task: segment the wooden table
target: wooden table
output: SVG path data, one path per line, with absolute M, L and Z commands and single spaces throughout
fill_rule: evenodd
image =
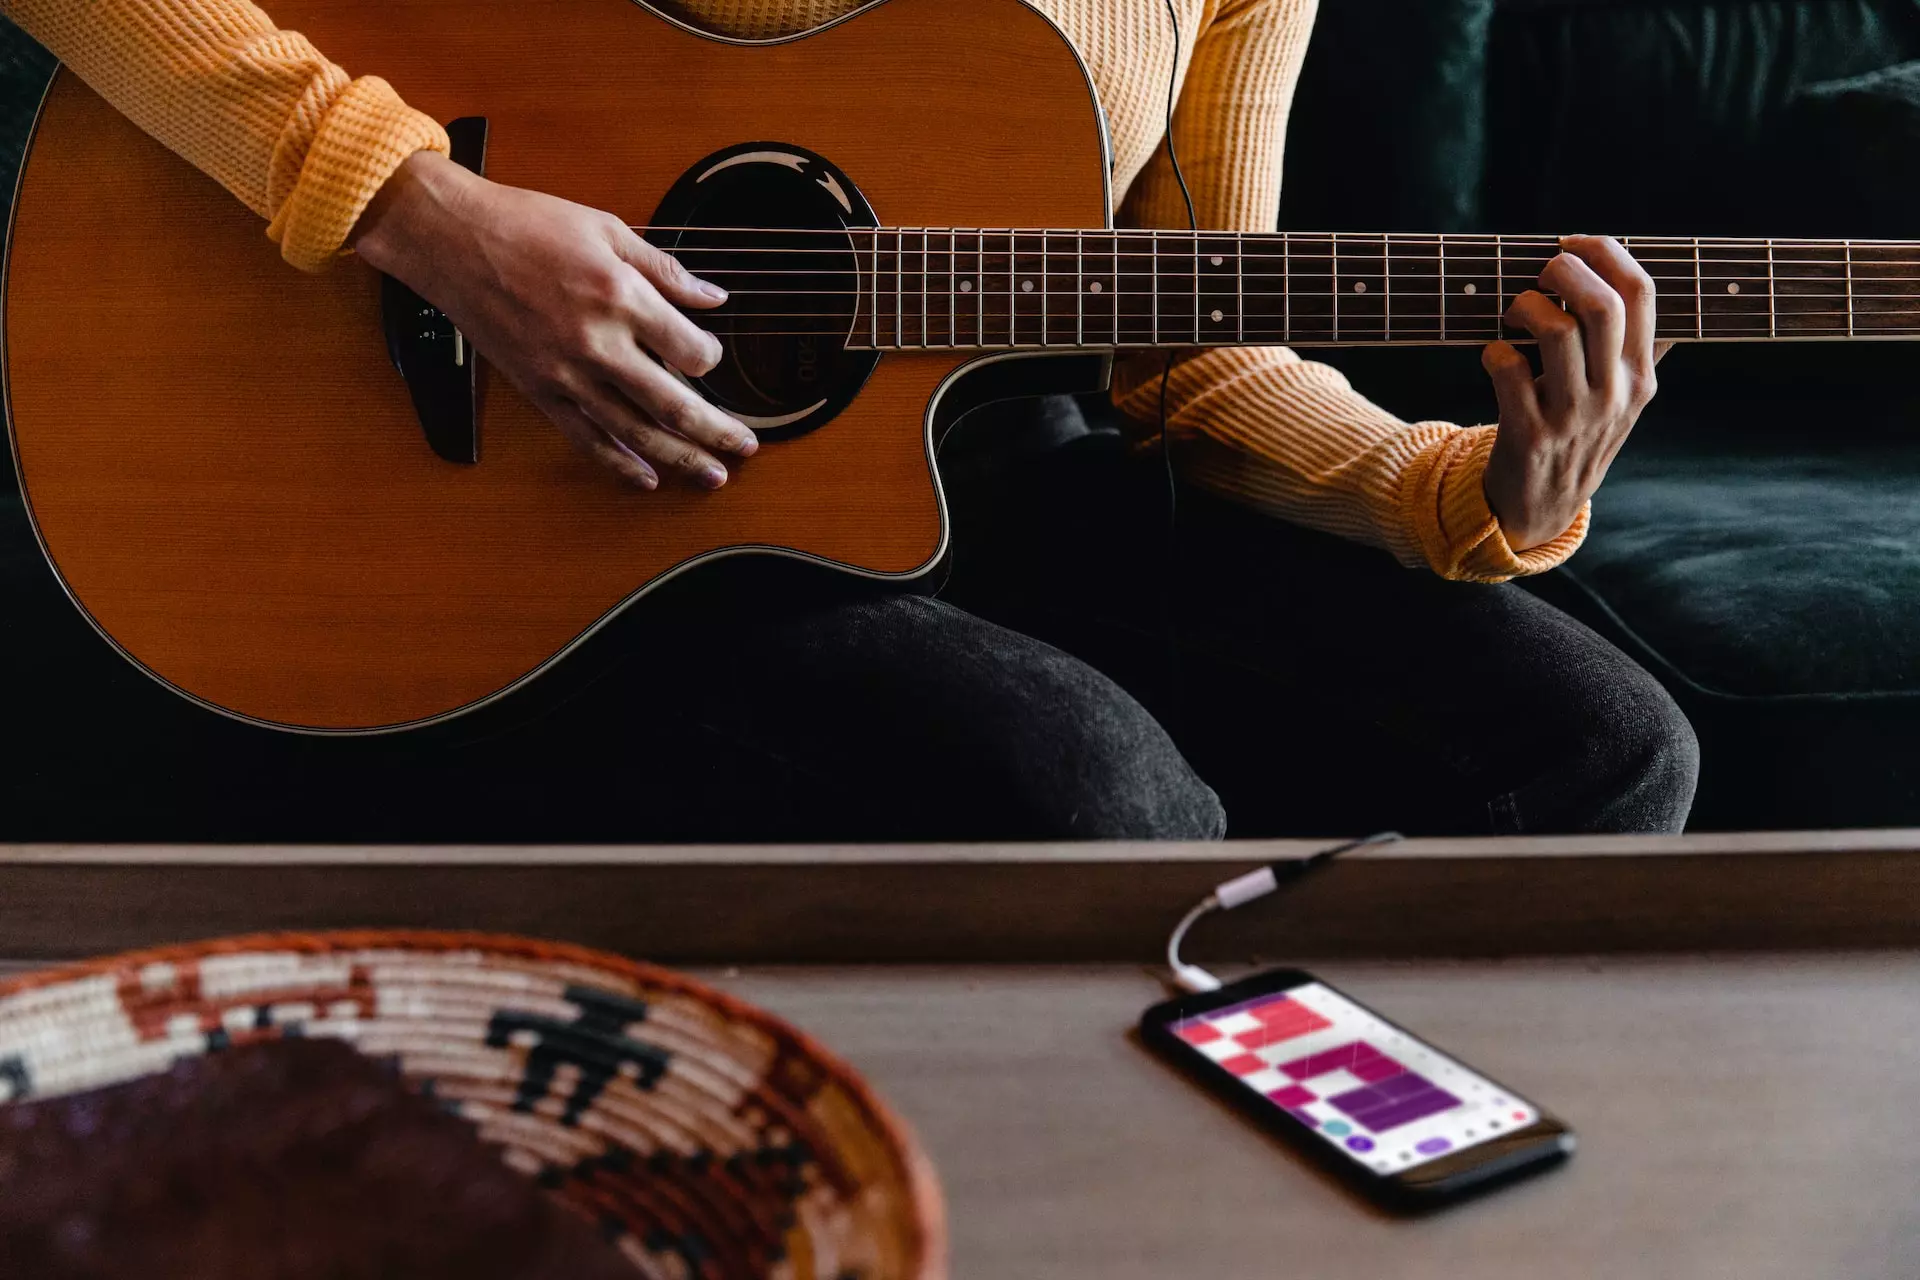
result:
M 1567 1167 L 1423 1220 L 1381 1217 L 1131 1043 L 1126 1031 L 1161 988 L 1137 966 L 775 969 L 706 976 L 817 1033 L 865 1071 L 917 1128 L 940 1167 L 949 1198 L 957 1280 L 1561 1280 L 1911 1280 L 1920 1275 L 1920 954 L 1875 953 L 1837 956 L 1318 964 L 1318 973 L 1571 1121 L 1582 1145 Z
M 29 963 L 223 933 L 384 925 L 498 930 L 555 937 L 690 966 L 818 1034 L 866 1072 L 924 1136 L 948 1185 L 958 1280 L 1260 1280 L 1777 1280 L 1920 1280 L 1920 831 L 1413 842 L 1353 855 L 1275 899 L 1204 922 L 1188 953 L 1211 964 L 1308 957 L 1328 979 L 1572 1122 L 1582 1149 L 1567 1168 L 1424 1221 L 1381 1218 L 1141 1050 L 1126 1033 L 1161 988 L 1148 971 L 1177 915 L 1213 885 L 1264 861 L 1317 849 L 1309 842 L 827 848 L 461 848 L 0 846 L 0 955 Z

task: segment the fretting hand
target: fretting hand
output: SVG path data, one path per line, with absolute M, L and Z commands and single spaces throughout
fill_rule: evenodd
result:
M 678 310 L 714 308 L 726 299 L 725 291 L 695 277 L 612 215 L 553 197 L 489 182 L 434 152 L 419 152 L 399 166 L 355 228 L 354 249 L 371 265 L 405 283 L 448 315 L 469 341 L 580 449 L 637 486 L 655 488 L 663 471 L 715 489 L 729 477 L 717 454 L 751 455 L 758 446 L 752 431 L 698 397 L 667 370 L 698 377 L 721 358 L 720 342 Z
M 1506 322 L 1536 337 L 1543 371 L 1536 377 L 1527 357 L 1505 340 L 1492 343 L 1483 351 L 1483 365 L 1494 383 L 1500 412 L 1498 432 L 1484 475 L 1485 495 L 1509 545 L 1517 552 L 1540 546 L 1566 531 L 1598 486 L 1656 388 L 1654 366 L 1670 344 L 1655 342 L 1655 287 L 1651 278 L 1617 241 L 1609 237 L 1569 236 L 1537 280 L 1566 301 L 1565 310 L 1537 290 L 1520 294 L 1506 312 Z

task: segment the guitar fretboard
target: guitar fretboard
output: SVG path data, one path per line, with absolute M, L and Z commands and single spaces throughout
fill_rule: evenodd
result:
M 1514 297 L 1531 288 L 1559 246 L 1551 236 L 978 230 L 884 228 L 853 232 L 858 288 L 847 336 L 853 346 L 906 350 L 931 348 L 1172 347 L 1231 345 L 1482 344 L 1497 337 L 1526 338 L 1501 320 Z M 1659 337 L 1683 341 L 1920 337 L 1920 242 L 1627 237 L 1622 240 L 1656 282 Z M 786 313 L 796 325 L 819 311 Z

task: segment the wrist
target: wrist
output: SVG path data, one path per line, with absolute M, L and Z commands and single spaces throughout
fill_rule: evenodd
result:
M 1552 541 L 1566 531 L 1576 517 L 1581 503 L 1574 501 L 1564 518 L 1560 518 L 1565 495 L 1538 492 L 1525 460 L 1515 460 L 1497 438 L 1482 476 L 1483 496 L 1511 551 L 1522 554 Z
M 448 224 L 461 218 L 461 209 L 479 178 L 438 151 L 420 150 L 409 156 L 395 169 L 361 215 L 348 239 L 349 246 L 375 269 L 406 280 L 411 273 L 408 267 L 420 265 L 427 258 L 429 246 L 442 237 Z

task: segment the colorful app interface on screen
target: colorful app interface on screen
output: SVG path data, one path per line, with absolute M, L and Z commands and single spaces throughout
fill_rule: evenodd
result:
M 1391 1174 L 1530 1125 L 1539 1117 L 1534 1107 L 1392 1026 L 1321 984 L 1310 983 L 1179 1020 L 1171 1026 L 1174 1034 L 1361 1163 L 1381 1173 Z

